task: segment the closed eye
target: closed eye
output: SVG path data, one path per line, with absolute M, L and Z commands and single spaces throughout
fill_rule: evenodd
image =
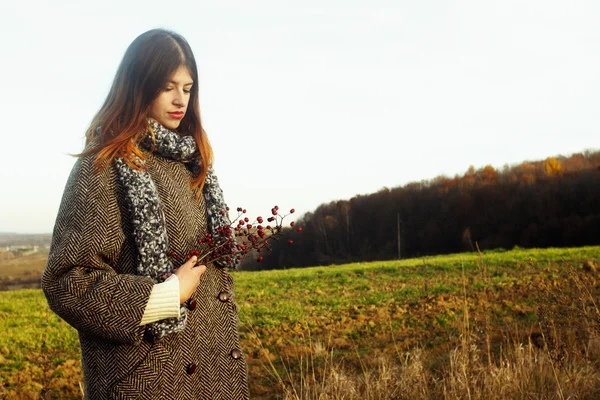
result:
M 166 92 L 173 90 L 175 88 L 168 87 L 164 89 L 162 89 Z M 191 93 L 191 89 L 184 89 L 183 92 L 187 94 Z

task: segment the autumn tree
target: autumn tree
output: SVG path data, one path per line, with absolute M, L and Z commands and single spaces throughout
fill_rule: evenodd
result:
M 544 169 L 546 173 L 546 175 L 553 177 L 554 176 L 558 176 L 562 175 L 563 171 L 563 168 L 560 162 L 560 161 L 553 157 L 549 157 L 545 160 L 544 165 Z

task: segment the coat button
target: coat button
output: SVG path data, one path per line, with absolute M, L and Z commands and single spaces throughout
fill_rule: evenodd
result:
M 196 370 L 197 369 L 197 365 L 193 363 L 191 363 L 186 367 L 186 371 L 188 375 L 192 375 Z
M 189 302 L 188 308 L 193 311 L 194 310 L 195 310 L 197 306 L 197 302 L 196 299 L 191 299 Z
M 220 292 L 218 295 L 219 300 L 222 302 L 227 302 L 229 299 L 228 293 L 226 292 Z
M 235 359 L 239 359 L 242 355 L 242 354 L 241 350 L 237 349 L 233 349 L 230 354 L 231 354 L 231 357 Z

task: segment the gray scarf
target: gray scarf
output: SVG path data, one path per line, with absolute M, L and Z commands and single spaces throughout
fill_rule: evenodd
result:
M 169 256 L 169 244 L 162 207 L 156 186 L 149 173 L 143 169 L 138 170 L 131 167 L 121 158 L 116 158 L 117 174 L 125 190 L 126 201 L 133 221 L 133 232 L 139 255 L 137 271 L 138 275 L 148 276 L 158 283 L 163 281 L 162 276 L 173 271 L 174 267 L 173 261 Z M 195 139 L 191 136 L 181 136 L 177 133 L 166 128 L 150 118 L 149 122 L 156 140 L 154 152 L 164 157 L 183 162 L 195 176 L 199 173 L 202 160 Z M 218 228 L 231 224 L 226 211 L 223 216 L 220 211 L 226 209 L 222 191 L 212 167 L 209 167 L 203 190 L 203 195 L 206 202 L 208 230 L 214 237 Z M 161 320 L 146 325 L 146 333 L 152 340 L 158 340 L 170 333 L 182 331 L 186 327 L 188 308 L 184 303 L 180 310 L 180 317 Z M 140 147 L 149 151 L 154 147 L 150 130 L 148 130 L 140 141 Z M 218 267 L 235 269 L 240 263 L 233 256 L 231 262 L 219 261 L 215 262 Z

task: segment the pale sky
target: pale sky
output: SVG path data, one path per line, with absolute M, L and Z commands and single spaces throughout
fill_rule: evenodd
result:
M 66 154 L 82 151 L 85 129 L 103 101 L 126 48 L 135 37 L 152 28 L 163 27 L 181 33 L 192 46 L 200 70 L 200 111 L 216 156 L 215 168 L 230 207 L 245 206 L 251 216 L 266 215 L 275 203 L 282 209 L 296 208 L 299 216 L 323 203 L 445 175 L 463 174 L 471 164 L 478 168 L 488 164 L 497 167 L 600 147 L 600 1 L 507 0 L 339 1 L 330 0 L 274 1 L 18 1 L 3 1 L 0 6 L 0 108 L 2 117 L 0 171 L 0 232 L 51 233 L 66 181 L 75 159 Z

